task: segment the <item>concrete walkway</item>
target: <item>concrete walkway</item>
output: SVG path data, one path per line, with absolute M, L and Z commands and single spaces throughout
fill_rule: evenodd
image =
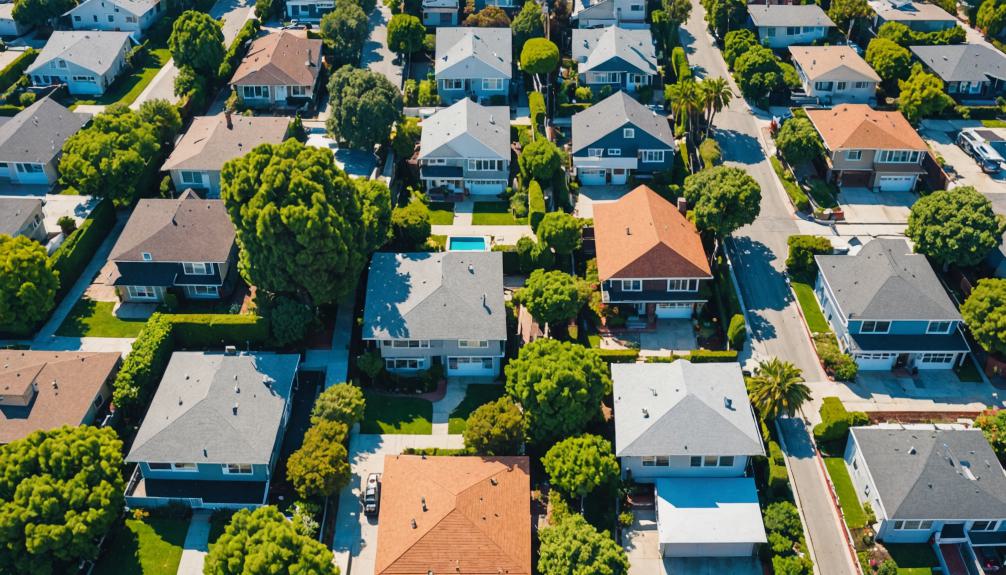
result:
M 454 216 L 453 225 L 460 226 L 471 226 L 472 224 L 474 208 L 474 202 L 471 200 L 465 200 L 454 204 Z
M 325 385 L 326 389 L 336 384 L 345 382 L 348 376 L 349 352 L 353 323 L 353 302 L 343 302 L 339 305 L 334 329 L 331 348 L 326 350 L 308 350 L 301 368 L 311 370 L 321 370 L 325 372 Z
M 449 416 L 454 410 L 463 400 L 466 394 L 468 386 L 465 382 L 456 380 L 448 380 L 445 396 L 440 400 L 433 403 L 432 424 L 432 435 L 448 435 Z
M 194 511 L 189 526 L 183 546 L 182 557 L 177 571 L 177 575 L 201 575 L 203 571 L 203 563 L 208 550 L 208 542 L 210 530 L 210 519 L 212 512 L 208 510 L 202 509 Z

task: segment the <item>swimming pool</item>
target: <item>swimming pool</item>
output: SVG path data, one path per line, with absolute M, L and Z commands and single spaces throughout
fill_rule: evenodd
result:
M 488 243 L 487 238 L 483 236 L 469 237 L 455 237 L 451 236 L 448 241 L 448 251 L 488 251 Z

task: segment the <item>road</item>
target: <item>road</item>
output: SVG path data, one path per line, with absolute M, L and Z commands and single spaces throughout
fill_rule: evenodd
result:
M 742 98 L 731 78 L 731 85 L 738 96 L 715 118 L 716 138 L 721 146 L 726 164 L 742 168 L 760 184 L 762 191 L 761 211 L 755 222 L 735 232 L 731 244 L 735 269 L 748 312 L 748 320 L 753 332 L 752 345 L 756 357 L 778 357 L 796 364 L 809 382 L 825 379 L 795 303 L 791 296 L 783 274 L 788 237 L 799 232 L 796 218 L 766 156 L 761 130 L 763 126 Z M 841 520 L 831 501 L 827 482 L 815 459 L 813 446 L 806 426 L 801 420 L 788 420 L 783 427 L 787 459 L 819 575 L 850 575 L 858 573 L 845 542 Z M 706 30 L 704 11 L 698 2 L 693 2 L 689 21 L 678 30 L 697 77 L 730 77 L 722 57 Z
M 382 74 L 394 85 L 401 89 L 403 85 L 403 66 L 396 60 L 396 56 L 387 46 L 387 26 L 392 16 L 390 9 L 381 2 L 377 2 L 377 8 L 369 15 L 369 36 L 362 49 L 360 67 Z

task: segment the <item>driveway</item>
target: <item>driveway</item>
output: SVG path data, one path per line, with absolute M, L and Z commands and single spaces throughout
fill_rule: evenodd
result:
M 657 321 L 656 329 L 652 331 L 641 332 L 639 336 L 640 350 L 640 356 L 655 355 L 669 355 L 675 352 L 688 352 L 697 348 L 697 344 L 692 319 L 662 319 Z
M 916 376 L 899 375 L 890 371 L 860 371 L 854 383 L 814 382 L 809 384 L 815 397 L 835 396 L 840 398 L 848 410 L 872 412 L 958 412 L 981 411 L 990 405 L 1001 407 L 1003 402 L 998 396 L 997 389 L 987 383 L 961 382 L 952 370 L 923 370 Z
M 586 218 L 593 218 L 593 204 L 597 202 L 614 201 L 619 199 L 629 191 L 628 186 L 620 185 L 614 185 L 610 186 L 580 186 L 574 213 L 577 217 Z
M 659 549 L 659 539 L 654 509 L 635 509 L 633 526 L 623 533 L 623 545 L 630 563 L 629 575 L 761 575 L 762 571 L 758 559 L 754 557 L 746 558 L 662 558 Z
M 377 9 L 370 14 L 369 21 L 370 34 L 362 49 L 361 67 L 381 74 L 388 78 L 391 83 L 401 89 L 403 85 L 403 71 L 401 63 L 396 60 L 396 55 L 387 47 L 387 27 L 392 15 L 390 9 L 382 2 L 378 2 Z
M 912 192 L 875 192 L 866 188 L 843 188 L 838 197 L 839 204 L 845 214 L 846 221 L 850 223 L 887 224 L 907 224 L 910 209 L 918 197 Z
M 971 186 L 984 193 L 1006 193 L 1006 173 L 1002 172 L 992 175 L 984 173 L 973 159 L 954 143 L 955 136 L 960 129 L 969 125 L 976 127 L 980 126 L 980 122 L 923 121 L 920 133 L 932 150 L 943 158 L 948 175 L 956 175 L 949 186 L 954 187 L 966 185 Z M 993 130 L 1002 133 L 1006 130 L 997 129 Z

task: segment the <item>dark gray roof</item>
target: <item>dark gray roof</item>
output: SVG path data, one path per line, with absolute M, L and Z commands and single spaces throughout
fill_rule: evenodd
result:
M 853 351 L 878 352 L 925 352 L 929 351 L 948 352 L 966 352 L 971 350 L 959 329 L 947 334 L 849 334 L 850 346 Z
M 198 198 L 193 192 L 187 191 L 179 199 L 142 199 L 137 205 L 108 257 L 112 261 L 145 261 L 141 254 L 149 253 L 153 262 L 224 262 L 228 260 L 235 242 L 235 229 L 221 200 L 206 200 Z
M 0 197 L 0 234 L 9 236 L 13 236 L 22 230 L 26 222 L 36 211 L 42 204 L 42 199 L 34 197 L 5 197 Z
M 874 239 L 868 243 L 855 255 L 819 255 L 815 257 L 821 273 L 835 297 L 842 313 L 850 319 L 903 320 L 960 320 L 961 316 L 941 284 L 925 256 L 912 253 L 908 241 L 901 239 Z
M 954 430 L 883 429 L 878 427 L 852 428 L 851 433 L 856 442 L 889 519 L 977 520 L 1006 518 L 1006 475 L 980 429 Z
M 171 358 L 127 458 L 129 462 L 172 462 L 269 464 L 272 455 L 300 360 L 299 355 L 257 352 L 232 355 L 206 352 L 174 352 Z
M 673 149 L 675 145 L 673 133 L 669 125 L 667 118 L 653 111 L 620 90 L 598 103 L 574 115 L 572 119 L 572 149 L 574 153 L 589 146 L 601 138 L 628 123 L 648 133 Z
M 749 402 L 740 366 L 736 363 L 693 364 L 685 359 L 669 363 L 611 364 L 616 432 L 616 456 L 697 455 L 762 455 L 764 451 L 761 435 Z
M 1006 56 L 998 50 L 983 45 L 971 44 L 961 44 L 959 45 L 924 46 L 911 46 L 910 48 L 914 55 L 944 81 L 951 82 L 959 81 L 978 82 L 988 81 L 989 77 L 1001 79 L 1006 79 Z
M 65 141 L 90 121 L 90 114 L 72 112 L 47 96 L 26 108 L 0 126 L 0 162 L 28 162 L 46 164 L 59 154 Z
M 364 313 L 363 337 L 367 339 L 396 339 L 446 340 L 456 339 L 507 340 L 503 292 L 502 253 L 464 251 L 428 253 L 374 253 L 370 267 Z
M 834 27 L 835 25 L 820 6 L 813 4 L 805 5 L 748 5 L 749 14 L 755 26 L 760 27 L 775 27 L 794 26 L 817 27 Z

